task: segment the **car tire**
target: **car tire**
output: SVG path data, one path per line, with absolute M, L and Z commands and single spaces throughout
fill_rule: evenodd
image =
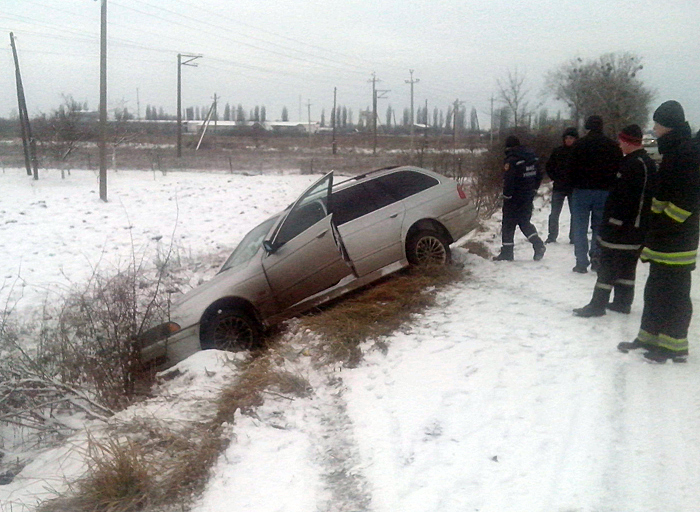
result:
M 416 266 L 422 266 L 445 265 L 450 263 L 451 259 L 451 253 L 448 241 L 442 234 L 436 231 L 428 230 L 421 230 L 411 236 L 407 242 L 406 253 L 409 263 Z
M 251 350 L 258 347 L 261 342 L 262 330 L 258 322 L 243 311 L 236 309 L 220 309 L 202 326 L 201 345 L 202 349 L 215 349 L 233 351 Z

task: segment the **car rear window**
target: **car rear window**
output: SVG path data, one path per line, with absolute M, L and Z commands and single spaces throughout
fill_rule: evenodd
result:
M 419 172 L 404 170 L 385 175 L 373 180 L 383 187 L 390 194 L 397 200 L 404 199 L 439 184 L 438 180 L 425 174 Z

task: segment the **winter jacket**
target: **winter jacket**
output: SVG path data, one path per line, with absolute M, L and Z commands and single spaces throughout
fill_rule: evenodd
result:
M 691 132 L 687 123 L 684 127 L 673 130 L 658 139 L 658 146 L 662 159 L 655 182 L 651 208 L 652 213 L 641 256 L 642 261 L 650 261 L 679 268 L 695 269 L 700 231 L 700 153 L 697 143 L 690 138 Z
M 606 201 L 603 218 L 599 231 L 599 241 L 601 246 L 615 249 L 636 251 L 641 248 L 651 215 L 651 208 L 654 178 L 657 170 L 655 163 L 643 148 L 642 148 L 626 155 L 623 159 L 614 185 Z
M 570 182 L 569 169 L 569 162 L 572 146 L 561 145 L 553 150 L 546 164 L 546 172 L 553 183 L 553 190 L 568 194 L 573 190 Z
M 614 184 L 622 156 L 622 152 L 616 143 L 598 131 L 592 130 L 573 145 L 569 162 L 569 167 L 571 183 L 574 189 L 584 189 L 609 190 Z
M 504 162 L 504 178 L 503 195 L 504 199 L 517 201 L 528 200 L 532 200 L 542 180 L 542 173 L 538 158 L 532 150 L 522 145 L 506 149 L 506 156 Z

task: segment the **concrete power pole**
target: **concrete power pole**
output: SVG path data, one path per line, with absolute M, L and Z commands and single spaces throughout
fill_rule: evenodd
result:
M 101 28 L 100 61 L 100 109 L 99 113 L 100 125 L 99 158 L 100 162 L 99 181 L 100 198 L 103 202 L 107 202 L 107 159 L 106 152 L 107 94 L 107 36 L 106 32 L 107 28 L 107 0 L 102 0 L 101 7 Z
M 181 95 L 181 67 L 184 65 L 195 67 L 197 67 L 197 64 L 192 64 L 193 61 L 201 57 L 201 55 L 196 55 L 178 54 L 177 59 L 177 157 L 181 159 L 182 153 L 182 118 Z M 183 56 L 187 60 L 183 61 Z
M 311 136 L 311 124 L 310 111 L 310 107 L 313 105 L 310 103 L 310 99 L 307 99 L 307 104 L 306 102 L 307 109 L 307 113 L 308 131 L 309 139 Z
M 11 31 L 10 38 L 13 55 L 16 71 L 16 82 L 19 113 L 19 118 L 22 136 L 26 170 L 28 175 L 32 177 L 32 167 L 34 180 L 38 180 L 38 164 L 36 154 L 36 144 L 32 134 L 31 129 L 21 76 L 18 57 L 14 40 L 14 36 Z
M 336 109 L 337 99 L 337 87 L 334 87 L 334 97 L 333 110 L 332 121 L 333 119 L 332 128 L 332 153 L 333 155 L 337 154 L 336 128 L 337 122 L 337 113 Z
M 412 152 L 414 149 L 414 99 L 414 84 L 419 82 L 419 79 L 413 79 L 414 69 L 409 70 L 411 76 L 410 80 L 405 80 L 405 83 L 411 84 L 410 85 L 410 146 Z

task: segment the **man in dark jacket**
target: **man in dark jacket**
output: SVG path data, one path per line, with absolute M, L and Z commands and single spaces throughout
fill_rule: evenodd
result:
M 669 359 L 683 362 L 688 353 L 688 329 L 692 315 L 691 290 L 691 271 L 695 269 L 700 231 L 700 153 L 696 143 L 691 138 L 691 132 L 681 105 L 675 101 L 666 101 L 660 105 L 654 114 L 654 128 L 658 141 L 658 148 L 662 158 L 654 188 L 649 226 L 641 255 L 642 261 L 651 263 L 644 294 L 644 308 L 639 332 L 634 342 L 621 342 L 617 348 L 624 352 L 638 348 L 648 349 L 644 356 L 651 361 L 664 362 Z
M 598 229 L 601 223 L 606 200 L 618 172 L 622 154 L 616 143 L 603 134 L 603 121 L 600 116 L 594 115 L 587 119 L 585 127 L 589 132 L 575 143 L 571 151 L 570 164 L 570 178 L 573 189 L 572 196 L 573 214 L 572 218 L 576 264 L 572 271 L 586 274 L 589 263 L 589 255 L 592 257 L 593 270 L 597 270 L 598 250 L 597 243 Z M 588 230 L 590 220 L 592 235 L 589 253 Z
M 522 145 L 517 137 L 511 135 L 506 139 L 505 150 L 503 198 L 502 247 L 499 255 L 493 259 L 497 261 L 512 261 L 514 257 L 514 237 L 515 229 L 519 226 L 521 231 L 533 245 L 534 253 L 533 259 L 537 261 L 543 258 L 545 251 L 545 246 L 531 220 L 533 208 L 533 200 L 541 182 L 542 176 L 538 158 L 533 151 Z
M 551 211 L 548 225 L 549 233 L 545 243 L 556 243 L 559 232 L 559 218 L 565 200 L 568 198 L 568 204 L 570 213 L 572 214 L 571 197 L 572 189 L 569 176 L 569 159 L 573 145 L 578 139 L 578 132 L 575 127 L 570 127 L 563 132 L 562 139 L 563 144 L 552 151 L 551 155 L 546 164 L 546 170 L 547 174 L 553 183 L 553 188 L 551 202 Z M 570 223 L 569 238 L 570 243 L 573 243 L 573 225 Z
M 634 124 L 624 128 L 618 136 L 619 145 L 624 155 L 616 182 L 607 199 L 602 222 L 599 231 L 598 243 L 600 247 L 600 266 L 591 301 L 588 305 L 574 310 L 575 315 L 583 317 L 596 317 L 604 315 L 606 308 L 629 315 L 633 301 L 637 262 L 651 213 L 652 185 L 657 166 L 642 146 L 642 130 L 638 125 Z M 608 304 L 609 297 L 614 288 L 614 301 Z

